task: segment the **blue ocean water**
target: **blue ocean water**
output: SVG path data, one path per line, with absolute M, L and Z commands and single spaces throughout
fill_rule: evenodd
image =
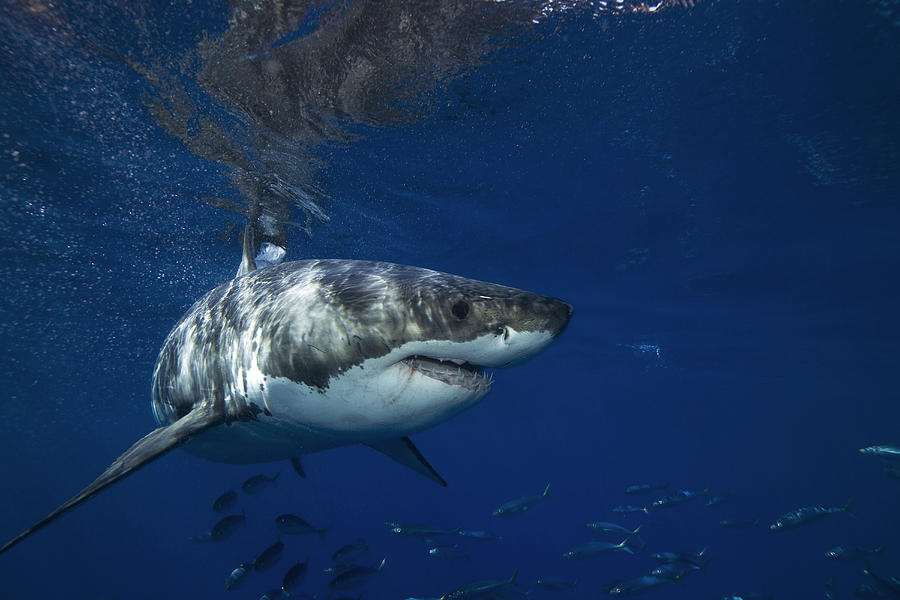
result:
M 752 592 L 782 598 L 821 598 L 832 580 L 834 598 L 850 598 L 860 584 L 874 585 L 860 562 L 838 563 L 824 557 L 836 545 L 885 548 L 870 561 L 875 573 L 900 577 L 900 482 L 859 447 L 900 443 L 900 315 L 900 116 L 900 6 L 892 2 L 636 2 L 515 4 L 535 14 L 489 36 L 494 46 L 474 51 L 467 35 L 445 38 L 452 7 L 480 11 L 478 2 L 395 3 L 409 21 L 438 23 L 415 54 L 443 56 L 436 82 L 399 99 L 394 79 L 335 91 L 307 70 L 293 88 L 217 80 L 209 41 L 224 44 L 253 6 L 296 19 L 255 46 L 236 46 L 232 69 L 284 52 L 328 26 L 335 2 L 307 12 L 278 12 L 284 3 L 206 2 L 135 7 L 36 1 L 7 2 L 0 10 L 0 242 L 3 254 L 0 332 L 6 393 L 0 414 L 0 532 L 9 539 L 79 490 L 154 425 L 149 408 L 150 379 L 159 348 L 171 327 L 199 296 L 233 276 L 241 256 L 236 234 L 248 219 L 204 198 L 251 202 L 234 172 L 266 172 L 299 187 L 285 230 L 288 258 L 358 258 L 412 264 L 561 297 L 576 307 L 568 331 L 546 351 L 526 364 L 496 372 L 493 392 L 475 408 L 413 439 L 449 484 L 445 489 L 361 446 L 306 456 L 307 479 L 296 477 L 288 462 L 234 467 L 172 452 L 0 556 L 0 598 L 260 598 L 296 560 L 310 559 L 305 591 L 327 599 L 330 553 L 347 542 L 366 540 L 370 565 L 386 557 L 385 569 L 351 594 L 369 598 L 437 597 L 471 581 L 513 576 L 524 593 L 539 576 L 578 579 L 576 592 L 534 592 L 538 597 L 605 598 L 609 583 L 649 573 L 655 551 L 706 552 L 705 570 L 645 593 L 646 598 L 714 598 Z M 220 545 L 188 541 L 216 523 L 212 500 L 256 473 L 278 473 L 277 485 L 257 496 L 240 496 L 249 525 Z M 226 593 L 225 576 L 278 539 L 271 519 L 285 511 L 301 515 L 328 535 L 290 538 L 279 566 Z M 505 538 L 497 543 L 457 540 L 470 558 L 445 562 L 426 555 L 425 543 L 392 535 L 385 521 L 487 530 Z M 570 562 L 561 554 L 590 538 L 588 521 L 614 521 L 641 531 L 645 550 Z M 619 504 L 645 505 L 660 495 L 627 496 L 626 485 L 663 482 L 699 494 L 687 505 L 624 516 L 611 510 Z M 853 499 L 853 510 L 791 531 L 771 532 L 768 523 L 802 505 L 841 506 Z M 380 49 L 386 38 L 367 23 L 339 29 L 347 44 L 365 43 L 382 69 L 416 62 Z M 203 132 L 222 131 L 254 158 L 252 167 L 219 159 Z M 525 514 L 498 520 L 491 511 L 512 498 L 540 493 L 549 482 L 550 497 Z M 341 103 L 312 107 L 291 98 L 311 80 Z M 761 522 L 758 528 L 735 532 L 718 524 L 729 517 Z M 329 218 L 306 221 L 302 201 L 315 202 Z M 347 3 L 336 20 L 349 23 L 365 3 Z M 398 81 L 429 81 L 398 67 Z M 336 122 L 347 135 L 328 134 Z

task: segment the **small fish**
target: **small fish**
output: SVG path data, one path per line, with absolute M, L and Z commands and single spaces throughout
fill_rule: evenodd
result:
M 225 589 L 228 591 L 234 591 L 242 587 L 246 581 L 245 577 L 251 567 L 252 569 L 252 564 L 242 563 L 231 572 L 227 578 L 225 584 Z
M 503 542 L 503 536 L 490 533 L 486 531 L 474 530 L 458 530 L 456 535 L 480 541 L 492 541 Z
M 516 571 L 508 580 L 486 580 L 468 584 L 441 596 L 439 600 L 467 600 L 475 598 L 492 598 L 496 596 L 502 596 L 504 591 L 515 585 L 517 575 Z
M 603 537 L 610 537 L 608 536 L 618 537 L 634 535 L 637 530 L 631 530 L 617 524 L 608 522 L 591 522 L 586 524 L 586 527 L 595 535 Z
M 306 478 L 307 476 L 303 467 L 301 461 L 299 457 L 293 457 L 290 462 L 296 474 L 302 478 Z
M 279 540 L 261 552 L 253 562 L 254 569 L 259 572 L 269 569 L 276 564 L 281 557 L 284 547 L 284 543 Z
M 719 506 L 724 503 L 729 499 L 729 496 L 724 494 L 715 495 L 709 496 L 705 504 L 708 507 L 712 507 Z
M 709 559 L 700 560 L 698 555 L 689 555 L 692 560 L 688 561 L 676 560 L 666 561 L 654 568 L 649 575 L 662 578 L 672 581 L 680 581 L 687 573 L 703 571 L 710 561 Z
M 884 597 L 882 593 L 872 586 L 867 584 L 860 584 L 854 591 L 854 596 L 861 598 L 879 598 Z
M 356 543 L 348 544 L 343 546 L 333 553 L 332 560 L 334 563 L 343 564 L 350 563 L 359 558 L 369 550 L 369 545 L 362 540 L 358 540 Z
M 900 578 L 894 577 L 887 577 L 879 575 L 871 571 L 871 567 L 867 562 L 862 572 L 867 575 L 875 581 L 877 589 L 887 592 L 891 597 L 900 598 Z
M 550 483 L 548 483 L 542 494 L 535 496 L 526 496 L 507 502 L 492 512 L 494 517 L 506 517 L 525 512 L 529 510 L 549 496 Z
M 209 539 L 214 542 L 220 542 L 226 540 L 232 536 L 239 528 L 245 524 L 246 518 L 244 514 L 229 515 L 223 518 L 215 524 L 209 533 Z
M 299 562 L 293 565 L 286 573 L 283 578 L 281 590 L 288 593 L 296 591 L 308 571 L 309 558 L 307 557 L 306 562 Z
M 620 542 L 616 544 L 610 542 L 596 541 L 590 541 L 582 544 L 564 553 L 563 558 L 574 560 L 581 560 L 605 554 L 612 554 L 622 552 L 629 554 L 634 554 L 633 550 L 627 544 L 635 534 L 641 529 L 638 527 L 633 534 L 627 537 Z
M 577 589 L 578 580 L 569 580 L 557 578 L 539 578 L 533 583 L 534 587 L 547 591 L 567 591 Z
M 876 446 L 872 446 L 859 449 L 859 452 L 871 456 L 876 456 L 882 458 L 893 460 L 900 460 L 900 446 L 884 445 L 878 445 Z
M 354 564 L 347 563 L 345 564 L 339 564 L 323 569 L 323 573 L 330 576 L 335 577 L 344 573 L 357 567 L 358 566 Z
M 355 566 L 333 578 L 327 586 L 331 589 L 345 589 L 359 586 L 365 581 L 381 571 L 386 563 L 385 557 L 378 566 Z
M 433 546 L 427 550 L 429 556 L 446 560 L 469 559 L 469 552 L 457 545 L 449 546 L 445 545 L 443 546 Z
M 212 507 L 215 512 L 224 512 L 234 505 L 238 498 L 237 493 L 232 490 L 228 490 L 217 498 L 213 503 Z
M 447 530 L 433 527 L 429 525 L 403 525 L 392 522 L 385 523 L 390 527 L 391 532 L 402 537 L 411 537 L 430 538 L 445 535 L 457 535 L 460 529 Z
M 759 527 L 760 523 L 758 519 L 753 521 L 742 519 L 724 519 L 719 521 L 720 526 L 734 530 L 745 530 Z
M 613 508 L 612 511 L 617 513 L 628 514 L 640 513 L 649 514 L 648 508 L 644 507 L 640 507 L 629 505 L 621 505 Z
M 677 506 L 693 500 L 696 496 L 695 492 L 688 490 L 679 490 L 668 496 L 658 499 L 652 503 L 652 508 L 664 508 Z
M 858 546 L 837 546 L 826 551 L 825 556 L 827 559 L 848 562 L 865 559 L 869 556 L 880 554 L 884 550 L 882 546 L 870 549 L 863 548 Z
M 630 495 L 634 495 L 641 494 L 653 491 L 668 489 L 670 483 L 666 482 L 667 483 L 646 484 L 638 484 L 630 485 L 625 488 L 624 493 Z
M 282 533 L 289 535 L 303 535 L 315 533 L 319 535 L 323 543 L 325 542 L 325 535 L 329 528 L 316 529 L 300 517 L 292 514 L 284 514 L 279 516 L 275 520 L 276 528 Z
M 825 600 L 834 600 L 835 585 L 834 580 L 833 574 L 825 583 Z
M 647 575 L 632 579 L 616 582 L 610 585 L 607 589 L 607 593 L 614 596 L 625 596 L 637 594 L 657 587 L 666 583 L 671 583 L 668 579 L 659 578 Z
M 783 515 L 770 525 L 770 530 L 775 531 L 780 531 L 795 528 L 813 522 L 817 521 L 829 515 L 839 513 L 847 513 L 852 515 L 852 499 L 842 507 L 836 507 L 830 508 L 819 506 L 801 507 Z
M 708 564 L 709 559 L 705 558 L 706 548 L 696 553 L 661 552 L 652 554 L 651 557 L 659 563 L 682 563 L 688 565 L 696 566 L 702 569 Z
M 659 565 L 650 571 L 651 576 L 677 582 L 681 580 L 687 572 L 689 570 L 697 570 L 693 565 L 685 565 L 684 563 L 672 562 Z
M 261 474 L 256 475 L 249 478 L 242 483 L 241 486 L 244 491 L 249 494 L 256 494 L 261 492 L 269 484 L 274 484 L 280 474 L 280 472 L 271 477 Z

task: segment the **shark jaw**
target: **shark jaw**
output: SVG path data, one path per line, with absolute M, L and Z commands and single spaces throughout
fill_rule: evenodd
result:
M 490 390 L 492 379 L 483 372 L 483 368 L 458 359 L 431 358 L 426 356 L 415 355 L 399 362 L 410 369 L 411 373 L 419 373 L 451 386 L 459 386 L 474 392 L 478 392 L 484 389 Z

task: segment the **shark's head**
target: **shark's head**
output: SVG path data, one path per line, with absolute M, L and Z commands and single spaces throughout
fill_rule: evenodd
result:
M 380 379 L 391 389 L 401 388 L 411 401 L 442 403 L 449 407 L 464 408 L 489 392 L 491 382 L 484 369 L 504 368 L 520 363 L 545 349 L 566 327 L 572 314 L 572 307 L 561 300 L 512 288 L 413 267 L 379 264 L 366 276 L 354 275 L 360 285 L 352 285 L 344 278 L 326 278 L 322 290 L 331 289 L 344 315 L 343 322 L 358 324 L 356 335 L 361 347 L 360 354 L 369 354 L 362 367 L 374 378 Z M 364 338 L 372 342 L 371 352 L 366 352 Z
M 324 446 L 402 436 L 442 422 L 482 399 L 492 387 L 484 369 L 502 368 L 522 362 L 544 349 L 567 327 L 573 308 L 561 300 L 508 287 L 424 269 L 394 264 L 346 260 L 294 261 L 251 272 L 210 293 L 190 311 L 170 336 L 161 353 L 154 384 L 154 411 L 163 424 L 191 408 L 201 390 L 220 386 L 228 410 L 239 417 L 240 410 L 250 405 L 258 422 L 273 421 L 286 431 L 301 427 Z M 291 433 L 290 444 L 298 443 L 299 437 Z

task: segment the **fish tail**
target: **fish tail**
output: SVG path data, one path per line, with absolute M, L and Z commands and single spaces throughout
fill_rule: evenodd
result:
M 274 476 L 269 479 L 270 482 L 274 484 L 280 475 L 280 472 L 277 472 Z
M 842 511 L 849 514 L 850 515 L 855 517 L 856 516 L 854 512 L 853 511 L 853 506 L 854 498 L 852 498 L 848 500 L 848 502 L 842 507 Z
M 545 488 L 545 489 L 541 495 L 541 496 L 545 498 L 549 496 L 550 485 L 549 481 L 548 483 Z
M 516 580 L 518 574 L 518 570 L 516 570 L 512 575 L 508 581 L 509 584 L 514 584 Z M 549 485 L 548 483 L 548 487 L 549 489 Z
M 384 568 L 386 561 L 386 557 L 384 557 L 380 563 L 377 569 L 379 571 L 380 571 Z
M 329 530 L 331 528 L 326 527 L 318 530 L 315 530 L 322 542 L 322 543 L 326 543 L 326 534 Z

